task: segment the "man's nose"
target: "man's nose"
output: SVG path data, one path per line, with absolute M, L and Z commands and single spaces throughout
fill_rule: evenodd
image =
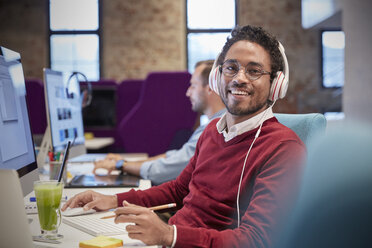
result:
M 249 80 L 245 72 L 245 68 L 241 67 L 241 69 L 240 67 L 237 73 L 234 77 L 234 81 L 235 80 L 238 82 L 248 82 Z

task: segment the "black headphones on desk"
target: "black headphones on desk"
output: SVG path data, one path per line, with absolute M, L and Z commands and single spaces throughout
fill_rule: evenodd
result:
M 80 84 L 79 78 L 78 77 L 79 75 L 83 77 L 84 81 L 81 81 L 87 84 L 87 89 L 84 89 L 81 93 L 80 97 L 81 101 L 81 105 L 83 108 L 89 106 L 91 102 L 93 97 L 92 94 L 92 89 L 91 82 L 89 82 L 87 78 L 82 72 L 75 71 L 73 72 L 72 72 L 67 81 L 66 92 L 68 98 L 72 98 L 73 97 L 73 93 L 70 93 L 69 90 L 70 83 L 73 77 L 76 77 L 77 82 Z

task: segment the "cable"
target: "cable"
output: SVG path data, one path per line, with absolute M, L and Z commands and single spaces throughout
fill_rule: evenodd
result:
M 240 192 L 242 180 L 244 173 L 245 168 L 246 166 L 246 162 L 250 152 L 256 140 L 259 136 L 263 123 L 265 120 L 266 115 L 269 109 L 273 107 L 275 103 L 275 100 L 272 105 L 271 105 L 266 109 L 264 114 L 259 121 L 260 122 L 259 128 L 256 133 L 255 136 L 255 137 L 250 146 L 245 157 L 245 158 L 241 174 L 239 183 L 237 197 L 236 201 L 237 205 L 237 211 L 238 223 L 237 227 L 241 226 L 240 225 L 240 208 L 239 206 Z

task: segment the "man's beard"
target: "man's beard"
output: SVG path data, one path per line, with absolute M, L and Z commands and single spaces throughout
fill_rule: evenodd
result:
M 222 98 L 223 102 L 228 112 L 233 115 L 238 116 L 242 116 L 249 115 L 253 114 L 262 109 L 268 104 L 267 101 L 266 101 L 262 103 L 258 103 L 252 106 L 250 106 L 240 107 L 236 105 L 230 106 L 228 105 L 227 100 L 226 98 Z
M 228 93 L 230 89 L 226 87 L 223 91 L 221 87 L 219 92 L 224 92 L 221 94 L 221 98 L 228 112 L 233 115 L 237 116 L 241 116 L 250 115 L 255 113 L 267 106 L 269 105 L 267 100 L 257 101 L 254 103 L 251 101 L 251 103 L 247 105 L 241 106 L 238 105 L 240 104 L 234 104 L 234 102 L 232 102 L 229 107 L 228 100 Z M 250 95 L 252 101 L 253 99 L 255 92 L 250 91 Z M 240 88 L 245 88 L 237 85 L 235 85 L 235 88 L 239 89 Z

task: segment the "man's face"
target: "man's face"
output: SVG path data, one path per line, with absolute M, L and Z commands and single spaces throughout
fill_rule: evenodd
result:
M 195 70 L 190 81 L 190 85 L 186 93 L 186 94 L 190 99 L 192 106 L 192 110 L 196 112 L 202 113 L 205 111 L 206 107 L 206 95 L 208 91 L 209 88 L 207 84 L 207 86 L 203 86 L 203 82 L 201 74 L 205 66 L 206 65 L 202 64 L 195 68 Z
M 267 105 L 267 101 L 270 90 L 270 75 L 262 75 L 258 80 L 250 81 L 245 74 L 245 69 L 247 65 L 254 65 L 261 69 L 269 72 L 271 71 L 271 67 L 269 54 L 265 51 L 263 47 L 255 43 L 247 41 L 239 41 L 232 45 L 226 54 L 225 60 L 236 60 L 243 68 L 233 77 L 227 77 L 222 72 L 221 77 L 220 93 L 221 98 L 230 114 L 236 117 L 252 117 L 265 109 Z

